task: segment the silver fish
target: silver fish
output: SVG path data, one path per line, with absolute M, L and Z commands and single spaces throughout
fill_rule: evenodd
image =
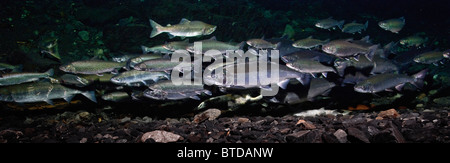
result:
M 172 62 L 171 60 L 167 59 L 152 59 L 154 60 L 149 60 L 138 64 L 134 66 L 135 71 L 136 70 L 149 71 L 163 71 L 168 72 L 172 70 L 181 63 L 179 62 Z M 180 71 L 182 71 L 181 69 Z
M 413 46 L 418 47 L 424 45 L 428 40 L 428 38 L 424 38 L 418 35 L 414 35 L 412 36 L 406 37 L 400 40 L 399 43 L 404 46 L 408 47 L 412 47 Z
M 272 78 L 267 78 L 268 81 L 261 81 L 259 69 L 257 66 L 261 66 L 261 63 L 255 62 L 250 62 L 246 63 L 242 63 L 227 65 L 222 69 L 228 70 L 233 65 L 235 72 L 231 72 L 225 71 L 222 77 L 218 75 L 204 76 L 204 83 L 208 85 L 216 85 L 223 88 L 248 89 L 246 88 L 263 88 L 267 86 L 260 83 L 265 83 L 276 84 L 282 88 L 282 89 L 286 89 L 288 83 L 290 79 L 296 79 L 305 85 L 309 83 L 310 78 L 311 78 L 309 74 L 301 73 L 293 70 L 287 67 L 282 65 L 278 65 L 279 69 L 278 70 L 279 75 L 278 79 Z M 268 63 L 267 72 L 268 76 L 272 73 L 269 67 L 274 66 L 275 63 Z M 238 76 L 242 76 L 245 77 L 245 83 L 239 83 L 237 80 Z M 237 71 L 237 66 L 248 67 L 250 68 L 245 68 L 245 71 Z M 249 67 L 256 67 L 255 71 Z M 250 83 L 250 81 L 254 81 L 257 83 Z
M 208 90 L 204 89 L 203 85 L 177 85 L 173 84 L 173 82 L 169 80 L 161 82 L 159 82 L 151 86 L 145 91 L 144 92 L 144 96 L 151 99 L 160 100 L 178 100 L 187 99 L 191 98 L 192 99 L 199 100 L 201 99 L 197 96 L 203 94 L 209 95 L 213 94 Z
M 164 45 L 158 45 L 151 47 L 149 47 L 141 45 L 141 48 L 143 52 L 143 54 L 152 53 L 170 54 L 173 52 L 169 50 L 164 47 Z
M 89 85 L 93 83 L 92 82 L 84 78 L 80 77 L 76 75 L 70 74 L 64 74 L 64 75 L 60 77 L 62 84 L 73 85 L 74 85 L 78 87 L 84 87 Z
M 174 52 L 172 51 L 181 50 L 185 50 L 186 48 L 190 43 L 189 44 L 189 39 L 187 39 L 183 41 L 179 41 L 169 42 L 163 45 L 164 48 L 168 50 Z
M 280 43 L 274 44 L 263 39 L 251 39 L 246 42 L 247 44 L 248 45 L 258 49 L 276 49 L 282 44 Z
M 331 72 L 337 73 L 336 72 L 332 67 L 325 66 L 319 62 L 310 60 L 296 60 L 298 61 L 291 62 L 286 64 L 286 66 L 292 69 L 302 73 L 308 73 L 313 75 L 314 76 L 318 73 L 323 73 L 326 77 L 326 73 Z
M 148 81 L 151 81 L 155 83 L 162 79 L 168 79 L 170 78 L 168 74 L 164 72 L 151 72 L 147 71 L 129 70 L 131 71 L 126 71 L 119 74 L 111 78 L 111 82 L 115 84 L 122 85 L 134 86 L 134 84 L 139 83 L 143 83 L 141 84 L 148 85 Z
M 400 18 L 384 20 L 385 21 L 380 21 L 378 24 L 382 29 L 393 32 L 393 33 L 397 33 L 404 27 L 405 23 L 405 19 L 404 17 L 400 17 Z
M 204 53 L 210 50 L 217 50 L 221 52 L 222 53 L 226 53 L 227 50 L 233 50 L 231 51 L 242 49 L 245 42 L 242 42 L 236 45 L 234 45 L 226 43 L 219 41 L 217 41 L 216 37 L 210 37 L 212 38 L 205 40 L 199 41 L 197 41 L 202 43 L 202 52 Z M 194 47 L 195 45 L 195 43 L 192 44 L 186 47 L 186 50 L 192 53 L 196 52 L 195 51 Z
M 314 78 L 312 79 L 311 80 L 310 87 L 308 91 L 307 98 L 308 100 L 313 101 L 316 96 L 325 95 L 325 96 L 328 95 L 332 88 L 336 86 L 336 84 L 328 81 L 326 79 L 320 78 Z
M 160 34 L 161 33 L 168 33 L 170 38 L 177 36 L 184 38 L 185 37 L 193 37 L 205 35 L 209 35 L 215 31 L 217 27 L 218 26 L 208 24 L 201 21 L 191 21 L 187 19 L 183 18 L 180 22 L 179 24 L 172 25 L 168 25 L 164 27 L 160 25 L 151 19 L 149 20 L 150 24 L 153 29 L 151 33 L 150 38 L 152 38 Z
M 22 70 L 23 66 L 24 65 L 12 65 L 5 63 L 0 63 L 0 71 L 11 70 L 14 72 L 17 72 Z
M 367 59 L 372 60 L 373 57 L 378 47 L 378 45 L 374 45 L 369 47 L 362 46 L 351 42 L 351 40 L 335 40 L 323 45 L 322 48 L 323 51 L 329 54 L 335 55 L 335 56 L 344 58 L 345 57 L 354 57 L 360 55 L 358 54 L 363 54 L 365 55 Z
M 311 49 L 322 45 L 330 41 L 330 39 L 323 40 L 315 39 L 311 36 L 308 37 L 297 41 L 292 44 L 293 47 L 305 49 Z
M 11 85 L 19 84 L 28 82 L 37 81 L 41 78 L 48 78 L 54 74 L 54 70 L 53 69 L 49 69 L 49 70 L 43 73 L 32 73 L 28 72 L 14 73 L 2 74 L 0 78 L 0 86 L 4 86 Z
M 329 55 L 325 53 L 312 50 L 299 49 L 299 51 L 292 53 L 289 54 L 281 57 L 281 60 L 286 63 L 293 62 L 299 60 L 312 60 L 317 61 L 323 63 L 332 64 L 337 58 L 337 57 L 330 55 Z
M 127 64 L 127 67 L 132 68 L 138 64 L 143 62 L 146 61 L 156 59 L 160 59 L 164 57 L 162 55 L 157 53 L 152 53 L 154 54 L 146 54 L 140 55 L 130 59 L 129 60 Z
M 344 20 L 338 21 L 333 19 L 333 17 L 328 17 L 330 18 L 319 20 L 315 25 L 316 27 L 324 29 L 331 29 L 329 28 L 335 29 L 336 25 L 339 29 L 342 29 L 342 27 L 345 21 Z
M 77 74 L 100 74 L 108 72 L 111 72 L 121 68 L 125 67 L 126 63 L 121 63 L 109 61 L 95 60 L 88 60 L 84 61 L 76 61 L 59 67 L 61 71 Z
M 364 32 L 367 28 L 368 26 L 368 22 L 367 20 L 365 24 L 356 23 L 356 21 L 354 21 L 351 23 L 345 24 L 343 28 L 342 27 L 342 32 L 347 33 L 353 34 L 357 33 L 361 33 L 364 29 Z
M 444 59 L 444 55 L 443 52 L 437 51 L 430 51 L 432 52 L 428 52 L 420 54 L 414 58 L 414 60 L 416 63 L 429 64 L 433 64 L 437 65 L 439 61 L 443 60 Z
M 81 94 L 89 99 L 94 102 L 96 102 L 95 95 L 93 91 L 82 91 L 65 87 L 59 84 L 52 83 L 46 82 L 38 82 L 36 83 L 29 83 L 11 86 L 0 88 L 0 100 L 2 101 L 22 103 L 42 102 L 46 102 L 53 105 L 52 100 L 55 99 L 60 99 L 62 98 L 68 102 L 70 102 L 73 97 L 77 94 Z
M 126 92 L 113 92 L 106 94 L 102 95 L 102 97 L 101 98 L 106 101 L 119 102 L 125 101 L 127 100 L 131 100 L 131 99 L 130 95 Z
M 375 93 L 383 91 L 390 89 L 394 87 L 398 90 L 400 91 L 404 85 L 406 83 L 410 83 L 420 88 L 423 86 L 423 80 L 427 72 L 427 70 L 423 70 L 412 76 L 410 76 L 403 74 L 383 74 L 372 76 L 365 80 L 358 83 L 354 86 L 354 90 L 357 92 L 364 93 Z

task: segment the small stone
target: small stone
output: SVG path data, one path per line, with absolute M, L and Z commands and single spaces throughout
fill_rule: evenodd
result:
M 400 117 L 400 114 L 394 109 L 388 109 L 390 110 L 382 111 L 379 113 L 377 118 L 375 119 L 380 119 L 379 117 L 381 117 L 381 119 L 385 118 L 395 119 L 396 118 Z
M 78 114 L 81 119 L 89 119 L 90 117 L 90 113 L 88 112 L 81 112 Z
M 238 117 L 237 122 L 243 124 L 241 123 L 245 123 L 251 121 L 247 118 L 239 118 Z
M 346 143 L 348 141 L 347 138 L 347 134 L 344 130 L 340 129 L 338 129 L 333 135 L 337 138 L 340 143 Z
M 342 122 L 343 126 L 347 128 L 350 127 L 359 125 L 367 122 L 366 118 L 361 117 L 357 117 L 355 118 L 351 118 L 353 119 L 346 120 Z
M 220 116 L 221 112 L 219 109 L 209 109 L 205 111 L 194 116 L 193 124 L 194 123 L 198 123 L 202 122 L 206 120 L 210 120 L 211 121 L 215 119 Z
M 80 143 L 86 143 L 88 139 L 86 138 L 82 138 L 80 141 Z
M 302 142 L 302 137 L 304 137 L 308 132 L 309 134 L 310 130 L 303 130 L 287 135 L 285 138 L 287 142 Z
M 366 136 L 363 132 L 356 128 L 352 127 L 351 127 L 347 129 L 348 133 L 348 140 L 349 138 L 351 142 L 357 142 L 370 143 L 369 139 Z
M 209 137 L 206 141 L 206 143 L 213 143 L 214 139 L 210 137 L 210 139 Z
M 278 131 L 282 134 L 286 134 L 290 132 L 292 130 L 289 128 L 283 128 L 285 129 L 281 129 Z
M 131 121 L 131 118 L 129 117 L 124 117 L 126 118 L 122 118 L 120 121 L 120 123 L 125 123 Z
M 127 139 L 120 139 L 116 140 L 116 143 L 126 143 L 127 141 Z
M 296 124 L 298 126 L 300 126 L 304 129 L 309 130 L 316 129 L 316 126 L 312 123 L 311 122 L 300 119 Z
M 151 138 L 152 139 L 156 142 L 159 143 L 163 143 L 174 142 L 178 141 L 181 137 L 180 135 L 165 131 L 161 130 L 156 130 L 154 131 L 148 132 L 142 135 L 141 139 L 141 142 L 146 142 L 146 140 Z
M 377 135 L 380 131 L 375 127 L 373 126 L 368 126 L 368 131 L 371 136 Z

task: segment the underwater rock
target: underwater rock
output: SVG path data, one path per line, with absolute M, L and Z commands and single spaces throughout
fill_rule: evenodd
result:
M 159 130 L 155 130 L 157 131 L 146 132 L 148 133 L 143 134 L 140 140 L 142 141 L 140 142 L 146 142 L 148 138 L 149 139 L 153 139 L 155 142 L 160 143 L 165 143 L 174 142 L 178 141 L 181 137 L 180 135 L 165 131 Z
M 215 119 L 220 116 L 221 112 L 219 109 L 209 109 L 205 111 L 194 116 L 194 120 L 193 121 L 194 123 L 198 123 L 202 122 L 206 120 L 210 120 L 211 121 Z
M 316 126 L 312 123 L 308 121 L 302 120 L 303 119 L 299 120 L 296 124 L 296 125 L 301 127 L 302 129 L 309 130 L 316 129 Z
M 346 143 L 348 141 L 347 138 L 347 134 L 344 130 L 340 129 L 338 129 L 333 135 L 335 136 L 340 143 Z
M 370 143 L 370 142 L 366 135 L 365 134 L 365 133 L 354 127 L 350 127 L 347 129 L 348 133 L 348 137 L 349 141 L 353 143 L 353 142 L 357 142 Z
M 390 119 L 394 119 L 400 117 L 400 114 L 394 109 L 388 109 L 390 110 L 382 111 L 380 112 L 376 118 L 377 119 L 381 119 L 379 120 L 387 118 Z

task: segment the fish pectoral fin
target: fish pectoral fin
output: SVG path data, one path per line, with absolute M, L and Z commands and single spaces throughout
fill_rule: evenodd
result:
M 405 84 L 405 83 L 401 84 L 400 84 L 396 86 L 395 85 L 395 89 L 398 91 L 401 91 L 403 88 Z
M 280 87 L 280 88 L 285 89 L 287 88 L 287 84 L 288 85 L 290 80 L 288 79 L 286 79 L 276 84 Z
M 272 97 L 269 101 L 273 103 L 280 103 L 280 101 L 274 97 Z
M 219 87 L 219 91 L 223 93 L 226 93 L 226 88 L 224 87 Z
M 196 100 L 201 100 L 198 96 L 194 95 L 196 96 L 190 96 L 189 98 Z
M 98 76 L 103 76 L 103 74 L 95 74 Z
M 70 103 L 70 102 L 73 98 L 75 95 L 69 95 L 69 96 L 62 98 L 69 103 Z
M 385 90 L 385 91 L 389 92 L 393 92 L 395 91 L 389 88 L 388 88 L 386 89 Z
M 96 103 L 97 103 L 96 97 L 95 96 L 95 92 L 93 91 L 85 91 L 87 92 L 83 92 L 82 95 L 83 95 L 89 99 L 90 100 Z
M 169 39 L 173 39 L 175 36 L 169 33 L 168 32 L 169 38 Z
M 208 90 L 206 90 L 202 92 L 209 96 L 212 96 L 212 92 Z
M 320 95 L 324 96 L 328 96 L 330 93 L 332 89 L 329 89 L 327 90 Z
M 54 105 L 53 101 L 49 99 L 48 99 L 46 100 L 45 101 L 45 102 L 51 105 Z

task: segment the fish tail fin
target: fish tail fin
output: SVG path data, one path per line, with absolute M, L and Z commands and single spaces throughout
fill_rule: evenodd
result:
M 347 67 L 348 66 L 346 62 L 338 62 L 340 63 L 335 62 L 335 66 L 337 71 L 340 76 L 344 76 L 345 70 Z
M 149 47 L 141 45 L 141 47 L 143 54 L 146 54 L 152 51 L 148 50 L 151 49 Z
M 237 48 L 241 50 L 243 50 L 244 47 L 246 43 L 247 42 L 243 41 L 235 46 L 237 47 Z
M 364 30 L 367 30 L 368 26 L 368 21 L 366 21 L 364 25 Z
M 151 19 L 149 19 L 150 23 L 150 24 L 153 29 L 150 35 L 150 38 L 152 38 L 160 34 L 161 33 L 162 33 L 161 29 L 164 27 L 162 26 Z
M 365 55 L 368 60 L 371 61 L 372 61 L 373 58 L 377 50 L 379 45 L 377 44 L 378 45 L 374 45 L 370 47 L 369 48 L 369 52 Z
M 338 26 L 341 31 L 345 22 L 345 20 L 340 20 L 342 21 L 339 21 L 337 26 Z
M 87 92 L 83 92 L 82 95 L 86 97 L 90 100 L 96 103 L 97 103 L 96 97 L 95 96 L 95 92 L 93 91 L 85 91 Z
M 45 72 L 45 74 L 47 74 L 49 76 L 53 76 L 54 74 L 54 69 L 52 68 Z
M 281 47 L 282 43 L 283 42 L 278 42 L 275 47 L 275 49 L 279 49 Z
M 415 82 L 411 83 L 420 89 L 423 87 L 424 83 L 424 79 L 428 71 L 428 69 L 424 69 L 426 70 L 423 70 L 413 75 L 414 81 Z
M 12 70 L 12 72 L 21 72 L 23 69 L 23 65 L 21 64 L 22 65 L 15 66 Z

